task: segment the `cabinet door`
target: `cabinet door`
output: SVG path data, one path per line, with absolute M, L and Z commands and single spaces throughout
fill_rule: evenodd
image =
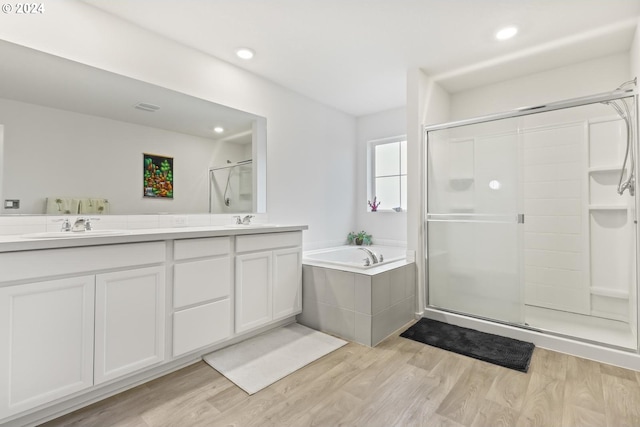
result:
M 255 253 L 238 255 L 236 261 L 235 318 L 235 333 L 243 332 L 260 326 L 272 320 L 272 251 Z
M 95 364 L 95 383 L 99 384 L 121 376 L 164 361 L 165 290 L 164 267 L 151 267 L 96 275 Z
M 302 251 L 300 247 L 274 251 L 273 256 L 274 267 L 273 290 L 273 319 L 275 320 L 300 313 L 302 309 L 301 302 L 302 276 Z
M 94 275 L 42 282 L 0 288 L 0 419 L 18 413 L 89 387 L 93 384 L 93 328 L 94 306 Z

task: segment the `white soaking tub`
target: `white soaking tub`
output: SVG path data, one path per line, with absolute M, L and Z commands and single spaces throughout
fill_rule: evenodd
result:
M 351 269 L 362 270 L 376 268 L 396 262 L 406 260 L 406 249 L 399 247 L 374 245 L 366 246 L 342 246 L 306 252 L 303 255 L 303 263 L 311 265 L 322 265 L 344 267 Z M 371 260 L 367 251 L 374 253 L 379 260 L 381 256 L 383 260 L 375 264 Z M 369 259 L 370 265 L 366 265 L 365 260 Z

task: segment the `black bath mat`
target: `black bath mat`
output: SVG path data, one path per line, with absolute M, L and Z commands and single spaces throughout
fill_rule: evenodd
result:
M 486 333 L 425 318 L 422 318 L 399 336 L 487 362 L 526 373 L 528 370 L 535 344 Z

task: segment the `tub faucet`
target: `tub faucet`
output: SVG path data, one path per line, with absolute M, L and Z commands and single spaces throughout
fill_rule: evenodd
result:
M 372 263 L 373 264 L 377 264 L 379 261 L 375 253 L 367 248 L 360 247 L 356 249 L 359 249 L 365 251 L 371 259 Z

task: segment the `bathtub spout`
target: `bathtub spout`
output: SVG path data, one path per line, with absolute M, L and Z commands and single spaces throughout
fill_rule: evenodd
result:
M 379 263 L 379 261 L 375 253 L 372 251 L 366 248 L 359 247 L 358 249 L 365 251 L 371 259 L 373 265 Z

